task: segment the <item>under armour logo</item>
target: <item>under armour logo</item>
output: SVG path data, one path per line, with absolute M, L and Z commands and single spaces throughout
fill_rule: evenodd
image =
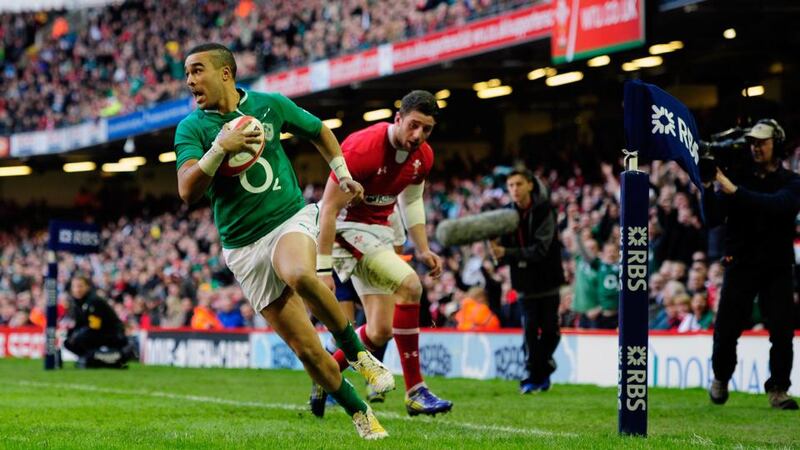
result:
M 410 353 L 409 352 L 405 352 L 403 353 L 403 357 L 404 359 L 417 358 L 419 357 L 419 355 L 418 351 L 414 351 Z
M 377 175 L 387 174 L 388 170 L 387 166 L 382 166 L 384 167 L 379 168 L 377 172 Z

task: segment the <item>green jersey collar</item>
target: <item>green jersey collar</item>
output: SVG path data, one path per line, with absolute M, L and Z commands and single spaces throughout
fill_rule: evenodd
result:
M 238 112 L 241 115 L 247 115 L 241 112 L 239 108 L 247 101 L 248 97 L 248 92 L 240 88 L 236 88 L 236 91 L 240 94 L 240 98 L 238 103 L 237 108 L 234 112 Z M 210 114 L 225 115 L 217 110 L 203 110 L 204 113 Z

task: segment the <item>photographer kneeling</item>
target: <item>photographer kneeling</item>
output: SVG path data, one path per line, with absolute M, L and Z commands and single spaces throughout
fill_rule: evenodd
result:
M 788 395 L 793 358 L 793 279 L 795 218 L 800 210 L 800 176 L 781 167 L 782 147 L 785 137 L 783 129 L 773 119 L 762 119 L 745 135 L 749 143 L 753 163 L 731 179 L 718 168 L 716 174 L 717 192 L 705 194 L 704 205 L 709 227 L 726 223 L 724 239 L 725 251 L 723 261 L 726 267 L 714 332 L 712 364 L 715 377 L 709 391 L 711 402 L 724 405 L 728 398 L 728 384 L 737 363 L 736 347 L 738 339 L 751 316 L 753 300 L 758 294 L 759 304 L 769 332 L 771 346 L 769 363 L 770 375 L 764 386 L 772 407 L 779 409 L 798 409 L 798 403 Z
M 70 285 L 70 295 L 71 299 L 70 314 L 76 325 L 68 331 L 64 346 L 79 357 L 76 367 L 80 368 L 124 368 L 128 361 L 137 357 L 135 345 L 126 338 L 123 324 L 109 304 L 92 292 L 90 280 L 86 277 L 79 275 L 72 278 Z

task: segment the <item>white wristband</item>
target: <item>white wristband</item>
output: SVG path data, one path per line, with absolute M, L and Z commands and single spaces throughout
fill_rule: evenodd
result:
M 352 176 L 348 170 L 347 165 L 343 156 L 336 156 L 330 160 L 329 165 L 339 181 L 340 181 L 344 178 L 348 178 L 352 179 Z
M 332 266 L 333 260 L 332 255 L 328 255 L 318 254 L 317 257 L 316 270 L 318 274 L 331 274 L 332 270 Z
M 225 153 L 219 145 L 215 141 L 210 148 L 197 163 L 201 170 L 208 176 L 213 177 L 225 158 Z

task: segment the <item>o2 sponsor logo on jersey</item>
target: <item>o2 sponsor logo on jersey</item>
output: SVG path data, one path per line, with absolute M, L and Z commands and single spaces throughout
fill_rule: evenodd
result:
M 265 175 L 263 182 L 259 185 L 252 185 L 246 174 L 254 169 L 253 167 L 239 174 L 239 180 L 242 187 L 247 191 L 253 194 L 260 194 L 270 189 L 273 191 L 277 191 L 282 189 L 280 182 L 280 178 L 276 176 L 270 163 L 262 157 L 259 157 L 254 164 L 254 166 L 260 166 L 263 168 Z
M 364 201 L 365 204 L 376 206 L 384 206 L 393 205 L 396 200 L 396 195 L 386 195 L 376 194 L 374 195 L 366 195 Z

